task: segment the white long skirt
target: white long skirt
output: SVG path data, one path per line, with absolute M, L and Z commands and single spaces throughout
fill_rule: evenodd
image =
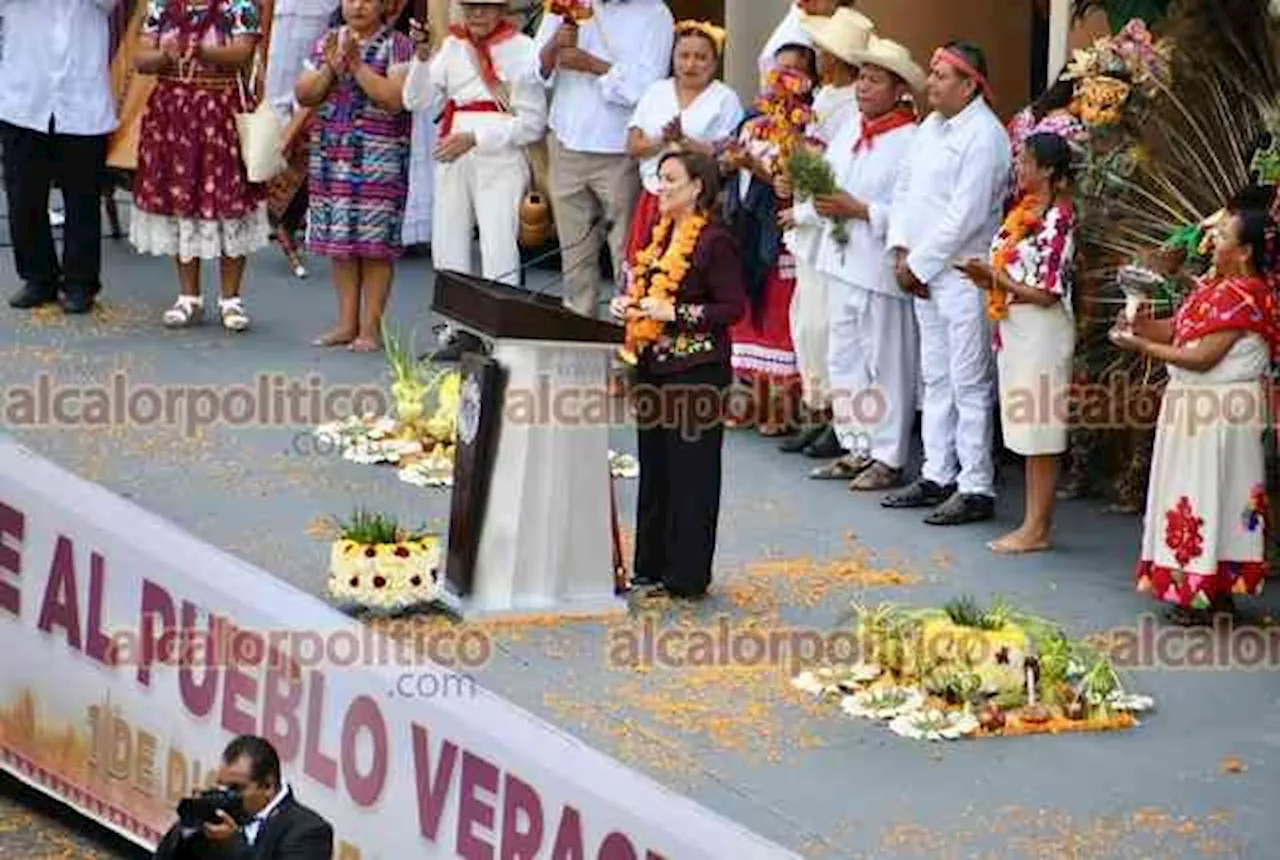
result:
M 1000 348 L 996 353 L 1004 446 L 1022 456 L 1056 455 L 1067 451 L 1069 397 L 1075 341 L 1075 326 L 1066 308 L 1059 302 L 1046 308 L 1026 303 L 1010 303 L 1008 317 L 999 323 Z
M 436 142 L 436 128 L 430 113 L 426 111 L 418 111 L 413 114 L 409 184 L 402 229 L 402 244 L 406 246 L 431 243 L 432 239 L 434 182 L 435 166 L 432 155 Z

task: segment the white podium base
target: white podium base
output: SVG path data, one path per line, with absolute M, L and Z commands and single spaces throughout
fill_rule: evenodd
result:
M 447 594 L 446 603 L 463 619 L 528 614 L 598 615 L 627 613 L 627 599 L 615 594 L 608 454 L 609 427 L 599 406 L 607 401 L 609 371 L 615 345 L 497 340 L 493 347 L 493 358 L 503 366 L 506 376 L 504 404 L 471 595 Z

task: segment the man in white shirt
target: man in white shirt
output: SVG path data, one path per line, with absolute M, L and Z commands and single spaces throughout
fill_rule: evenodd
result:
M 599 315 L 600 256 L 599 217 L 610 226 L 608 237 L 615 278 L 623 272 L 623 251 L 639 183 L 637 170 L 625 153 L 629 124 L 637 103 L 651 85 L 669 75 L 674 39 L 674 19 L 664 0 L 594 0 L 591 17 L 577 25 L 558 16 L 545 15 L 535 37 L 540 77 L 552 91 L 549 119 L 549 181 L 565 280 L 565 305 L 580 314 L 593 317 Z
M 908 454 L 917 397 L 919 344 L 911 296 L 898 287 L 885 243 L 897 179 L 917 133 L 916 114 L 908 99 L 924 87 L 926 76 L 904 46 L 872 35 L 869 46 L 853 55 L 861 64 L 857 86 L 859 122 L 849 123 L 831 143 L 827 157 L 841 192 L 816 200 L 816 209 L 828 218 L 814 266 L 827 279 L 830 329 L 827 358 L 833 401 L 833 424 L 846 456 L 812 472 L 814 479 L 850 480 L 850 490 L 879 492 L 899 485 Z M 833 219 L 843 219 L 848 241 L 839 241 Z
M 110 77 L 110 15 L 119 0 L 4 0 L 3 10 L 6 39 L 0 63 L 0 139 L 3 143 L 3 167 L 16 269 L 25 286 L 10 300 L 11 307 L 28 309 L 56 302 L 61 290 L 66 313 L 88 313 L 101 286 L 102 192 L 105 183 L 107 142 L 118 121 Z M 49 216 L 50 189 L 56 182 L 65 203 L 64 253 L 59 263 Z
M 956 268 L 970 257 L 986 258 L 999 225 L 1011 164 L 1010 143 L 1005 129 L 991 108 L 985 56 L 976 45 L 955 41 L 935 53 L 928 81 L 928 100 L 934 111 L 922 124 L 900 174 L 890 219 L 888 242 L 899 287 L 915 296 L 915 311 L 921 339 L 924 464 L 918 480 L 882 502 L 887 508 L 937 508 L 924 520 L 931 525 L 958 525 L 994 517 L 994 468 L 992 458 L 994 367 L 984 293 Z

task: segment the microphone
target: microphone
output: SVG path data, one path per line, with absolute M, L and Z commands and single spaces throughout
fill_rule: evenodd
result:
M 597 214 L 589 225 L 583 236 L 566 246 L 557 246 L 534 257 L 516 268 L 490 280 L 501 283 L 505 283 L 506 279 L 514 275 L 523 275 L 530 269 L 558 254 L 562 254 L 565 250 L 571 250 L 582 245 L 591 239 L 596 231 L 602 224 L 606 224 L 606 234 L 612 226 L 612 222 L 608 222 L 603 214 Z
M 540 256 L 544 259 L 558 252 L 562 254 L 566 251 L 575 249 L 593 238 L 597 229 L 603 227 L 606 238 L 614 223 L 601 214 L 597 214 L 593 219 L 583 236 L 576 241 Z M 552 281 L 546 288 L 541 290 L 533 289 L 528 290 L 529 300 L 536 301 L 541 298 L 550 297 L 546 290 L 561 286 L 572 274 L 584 267 L 598 265 L 598 255 L 584 258 L 576 265 L 567 269 L 562 269 L 560 276 Z M 536 259 L 523 267 L 522 271 L 535 264 Z M 616 278 L 620 273 L 615 273 Z

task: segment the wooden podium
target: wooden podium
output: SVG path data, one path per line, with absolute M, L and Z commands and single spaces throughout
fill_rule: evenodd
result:
M 563 307 L 561 299 L 454 272 L 437 272 L 432 308 L 461 328 L 493 341 L 492 356 L 465 355 L 461 367 L 462 381 L 445 591 L 451 610 L 465 617 L 539 613 L 588 614 L 626 611 L 626 602 L 615 591 L 608 425 L 599 415 L 578 417 L 584 402 L 606 403 L 611 360 L 624 336 L 621 326 L 581 316 Z

